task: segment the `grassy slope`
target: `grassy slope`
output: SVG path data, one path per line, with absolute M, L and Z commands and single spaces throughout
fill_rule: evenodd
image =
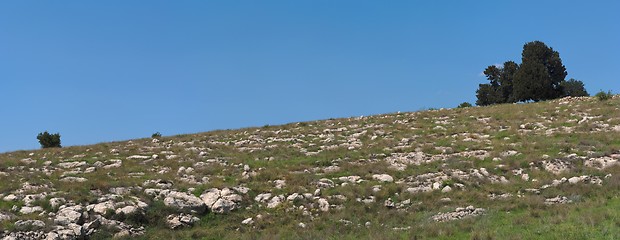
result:
M 29 151 L 0 154 L 0 170 L 11 174 L 10 178 L 3 177 L 0 193 L 7 193 L 16 189 L 26 180 L 34 184 L 48 184 L 66 198 L 85 203 L 97 200 L 90 190 L 122 186 L 136 186 L 149 179 L 168 179 L 175 182 L 174 189 L 183 190 L 190 188 L 197 194 L 208 188 L 244 185 L 252 189 L 243 209 L 224 215 L 208 214 L 201 217 L 201 222 L 192 228 L 174 231 L 162 227 L 160 208 L 152 207 L 145 239 L 227 238 L 256 239 L 409 239 L 413 238 L 468 239 L 620 239 L 620 167 L 611 167 L 603 171 L 583 166 L 583 162 L 576 162 L 570 172 L 554 175 L 538 167 L 545 154 L 553 158 L 563 158 L 572 153 L 587 157 L 606 156 L 620 152 L 620 133 L 601 129 L 601 124 L 620 125 L 620 98 L 602 102 L 591 100 L 562 104 L 557 101 L 525 104 L 429 111 L 332 120 L 167 137 L 159 144 L 151 143 L 150 138 L 125 142 L 103 143 L 98 145 L 39 150 L 29 157 Z M 329 200 L 343 206 L 342 210 L 333 209 L 326 213 L 312 213 L 313 220 L 297 211 L 290 211 L 291 202 L 274 209 L 267 209 L 251 200 L 258 194 L 268 192 L 283 194 L 313 192 L 317 181 L 322 178 L 332 179 L 356 174 L 368 181 L 323 190 L 323 196 L 339 194 L 348 198 L 343 201 Z M 443 184 L 463 183 L 466 189 L 443 193 L 439 191 L 412 194 L 405 191 L 406 187 L 400 183 L 380 183 L 371 179 L 372 174 L 387 173 L 397 180 L 430 172 L 438 172 L 450 169 L 477 169 L 485 167 L 491 174 L 507 177 L 509 184 L 492 183 L 487 180 L 471 181 L 451 180 Z M 48 175 L 24 170 L 41 168 L 45 161 L 51 161 L 52 165 L 68 159 L 92 163 L 109 159 L 123 159 L 123 167 L 75 175 L 87 178 L 87 183 L 59 183 L 62 171 L 55 171 Z M 486 149 L 490 153 L 487 158 L 457 157 L 420 165 L 408 165 L 404 171 L 391 170 L 384 159 L 391 154 L 418 151 L 437 156 L 442 151 L 437 147 L 449 147 L 455 153 Z M 226 166 L 214 165 L 196 170 L 196 177 L 208 176 L 208 184 L 194 185 L 177 181 L 177 169 L 206 159 L 221 159 L 227 162 Z M 432 215 L 468 205 L 487 209 L 487 214 L 478 217 L 442 223 L 429 220 Z M 602 186 L 583 184 L 567 184 L 543 190 L 538 194 L 522 193 L 525 188 L 537 188 L 557 178 L 590 175 L 604 178 Z M 309 152 L 319 150 L 320 146 L 346 142 L 348 137 L 363 130 L 368 132 L 358 138 L 363 146 L 349 150 L 345 147 L 338 147 L 308 156 L 292 145 L 297 144 Z M 163 159 L 144 164 L 137 160 L 125 160 L 130 155 L 167 155 L 160 151 L 170 151 L 179 157 L 169 160 Z M 405 210 L 387 209 L 382 203 L 389 198 L 397 202 L 408 199 L 415 203 Z M 550 206 L 543 204 L 544 200 L 558 195 L 568 197 L 574 203 Z M 521 168 L 538 182 L 524 181 L 510 171 Z M 332 141 L 319 137 L 327 129 L 335 129 L 347 127 L 344 132 L 335 132 Z M 259 214 L 265 217 L 251 226 L 241 225 L 241 220 Z M 248 179 L 240 178 L 245 164 L 257 171 L 257 175 Z M 511 193 L 514 197 L 504 200 L 490 200 L 489 193 Z M 377 201 L 373 204 L 361 204 L 354 199 L 374 195 Z M 304 141 L 268 142 L 269 137 L 284 138 L 293 137 Z M 324 173 L 315 170 L 338 164 L 339 171 Z M 287 184 L 283 189 L 275 189 L 272 180 L 285 179 Z M 242 140 L 251 140 L 258 137 L 266 141 L 233 145 Z M 0 210 L 7 210 L 17 203 L 0 202 Z M 190 147 L 202 149 L 208 154 L 200 158 Z M 38 162 L 24 166 L 19 159 L 32 158 Z M 512 149 L 520 154 L 505 157 L 500 154 Z M 596 118 L 580 123 L 585 113 Z M 136 194 L 153 205 L 158 204 L 137 192 Z M 381 190 L 374 194 L 371 189 L 376 185 L 382 185 Z M 119 155 L 109 155 L 110 149 L 120 149 Z M 150 170 L 165 168 L 172 169 L 165 173 Z M 255 147 L 252 153 L 239 147 Z M 562 131 L 562 127 L 573 128 L 572 132 Z M 307 224 L 306 228 L 297 227 L 299 222 Z M 137 171 L 145 175 L 129 176 Z M 37 216 L 21 216 L 21 218 L 41 218 Z M 450 202 L 438 201 L 449 196 Z M 100 233 L 97 237 L 105 238 L 108 234 Z M 344 224 L 341 219 L 349 220 L 352 224 Z M 548 129 L 561 130 L 547 134 Z M 5 228 L 10 228 L 10 223 L 3 223 Z M 402 138 L 411 139 L 402 144 Z

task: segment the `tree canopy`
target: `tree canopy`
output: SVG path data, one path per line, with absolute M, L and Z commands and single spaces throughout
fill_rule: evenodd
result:
M 59 133 L 51 134 L 46 131 L 37 135 L 37 138 L 42 148 L 60 148 L 61 146 L 60 134 Z
M 577 80 L 570 78 L 572 79 L 560 83 L 560 87 L 563 89 L 563 97 L 568 96 L 573 96 L 577 97 L 582 96 L 589 96 L 589 94 L 586 90 L 584 86 L 583 82 Z
M 476 93 L 477 99 L 476 104 L 481 106 L 493 104 L 548 100 L 566 96 L 589 96 L 584 86 L 583 82 L 573 79 L 565 81 L 567 74 L 566 68 L 563 64 L 558 52 L 541 41 L 533 41 L 525 44 L 522 53 L 522 63 L 518 64 L 512 61 L 507 61 L 501 66 L 490 65 L 483 71 L 490 83 L 484 84 L 480 84 Z

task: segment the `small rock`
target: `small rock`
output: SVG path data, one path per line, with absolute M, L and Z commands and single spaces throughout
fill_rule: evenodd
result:
M 567 198 L 568 197 L 560 196 L 556 196 L 558 197 L 546 199 L 544 203 L 547 205 L 559 204 L 563 204 L 570 203 L 573 201 Z
M 248 218 L 244 220 L 243 219 L 242 224 L 246 225 L 250 225 L 254 223 L 253 218 Z
M 582 180 L 578 177 L 572 177 L 568 179 L 568 182 L 572 184 L 575 184 L 580 182 Z
M 375 174 L 371 177 L 375 180 L 377 180 L 383 182 L 392 182 L 394 181 L 393 177 L 387 174 Z
M 115 213 L 118 214 L 122 214 L 120 213 L 127 215 L 132 214 L 138 211 L 138 208 L 134 206 L 125 206 L 125 207 L 117 209 L 116 209 Z
M 166 219 L 166 222 L 170 229 L 177 229 L 182 227 L 191 226 L 196 222 L 198 222 L 200 219 L 189 214 L 182 214 L 184 213 L 176 215 L 174 214 L 169 215 Z
M 280 189 L 281 189 L 286 185 L 286 181 L 284 180 L 276 180 L 274 181 L 275 185 L 275 188 Z
M 527 181 L 529 181 L 529 174 L 525 173 L 527 174 L 522 174 L 521 176 L 522 180 Z
M 65 177 L 61 179 L 60 180 L 60 181 L 65 182 L 84 182 L 89 181 L 85 178 L 81 177 L 77 177 L 67 176 L 69 177 Z
M 6 196 L 2 199 L 5 201 L 10 202 L 8 201 L 13 201 L 18 200 L 18 197 L 14 194 L 10 194 Z
M 329 211 L 329 207 L 330 207 L 329 203 L 326 199 L 322 198 L 321 197 L 318 201 L 319 206 L 319 210 L 324 211 L 322 212 L 326 212 Z
M 11 215 L 10 215 L 0 212 L 0 222 L 8 220 L 11 220 L 12 219 Z
M 30 206 L 25 206 L 21 208 L 19 212 L 24 215 L 31 214 L 37 212 L 42 212 L 43 210 L 43 208 L 39 206 L 29 207 Z
M 321 194 L 321 189 L 319 188 L 315 190 L 313 195 L 316 196 L 320 196 Z
M 283 199 L 283 197 L 281 196 L 275 196 L 268 202 L 267 207 L 268 208 L 275 208 L 280 205 Z
M 258 202 L 263 202 L 263 203 L 268 201 L 271 198 L 272 194 L 270 193 L 261 193 L 263 194 L 259 194 L 253 199 Z
M 484 214 L 486 210 L 481 208 L 476 208 L 472 206 L 468 206 L 465 208 L 461 208 L 463 207 L 456 208 L 454 212 L 441 213 L 433 216 L 432 218 L 434 221 L 441 222 L 456 220 L 468 217 L 476 216 Z

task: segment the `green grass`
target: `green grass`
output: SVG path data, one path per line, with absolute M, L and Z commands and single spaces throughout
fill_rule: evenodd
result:
M 613 126 L 620 125 L 618 110 L 620 99 L 616 98 L 600 101 L 593 99 L 562 105 L 554 101 L 379 115 L 361 118 L 346 118 L 233 130 L 223 130 L 196 134 L 159 137 L 160 143 L 153 143 L 150 138 L 83 146 L 13 152 L 0 154 L 0 171 L 10 176 L 1 176 L 0 193 L 6 194 L 16 192 L 26 182 L 36 186 L 47 185 L 43 190 L 25 191 L 23 195 L 51 190 L 56 193 L 33 203 L 53 212 L 49 202 L 50 197 L 62 197 L 80 204 L 96 203 L 99 196 L 97 190 L 106 193 L 112 187 L 137 187 L 147 180 L 162 179 L 174 182 L 173 189 L 180 191 L 191 189 L 196 197 L 209 188 L 245 186 L 251 189 L 244 199 L 241 208 L 228 214 L 206 213 L 195 226 L 172 231 L 166 228 L 163 219 L 174 211 L 136 188 L 130 193 L 151 205 L 142 215 L 108 216 L 137 226 L 145 225 L 147 234 L 137 239 L 616 239 L 620 238 L 620 166 L 601 170 L 585 167 L 582 160 L 573 160 L 571 172 L 555 175 L 542 169 L 543 156 L 562 159 L 573 153 L 585 158 L 607 156 L 620 153 L 620 133 L 611 131 L 594 131 L 604 125 Z M 257 194 L 268 192 L 275 194 L 312 193 L 317 189 L 316 182 L 323 178 L 332 179 L 336 186 L 322 190 L 319 196 L 338 206 L 327 212 L 309 210 L 309 215 L 298 208 L 317 204 L 312 200 L 297 200 L 270 210 L 252 200 Z M 105 163 L 111 159 L 123 159 L 122 168 L 100 169 L 90 173 L 77 172 L 69 175 L 87 178 L 86 183 L 68 183 L 59 181 L 65 169 L 42 172 L 44 162 L 86 161 L 88 165 L 78 168 L 81 172 L 97 161 Z M 427 173 L 446 173 L 450 177 L 439 182 L 442 186 L 451 186 L 454 191 L 447 193 L 436 191 L 411 194 L 406 191 L 410 183 L 400 182 Z M 385 159 L 394 154 L 420 152 L 441 158 L 433 162 L 406 166 L 402 172 L 392 168 Z M 431 216 L 470 205 L 487 209 L 487 213 L 481 216 L 443 223 L 432 222 Z M 592 174 L 603 179 L 603 186 L 581 184 L 567 184 L 540 190 L 540 194 L 530 193 L 524 189 L 538 188 L 554 180 Z M 467 173 L 484 167 L 491 175 L 505 177 L 509 183 L 493 183 L 488 179 L 468 178 L 462 179 L 449 175 L 457 169 Z M 192 167 L 196 178 L 208 177 L 206 184 L 194 184 L 181 181 L 177 172 L 180 167 Z M 47 218 L 37 214 L 22 216 L 11 211 L 13 205 L 22 206 L 23 202 L 8 202 L 0 200 L 0 212 L 16 215 L 16 219 Z M 574 203 L 546 206 L 544 200 L 556 196 L 567 196 Z M 412 203 L 401 210 L 386 208 L 383 202 L 389 199 L 397 203 L 408 200 Z M 476 150 L 488 151 L 489 157 L 481 159 L 459 155 Z M 390 174 L 396 182 L 382 183 L 372 179 L 372 174 Z M 364 182 L 343 184 L 338 177 L 358 175 Z M 107 239 L 114 235 L 111 229 L 103 229 L 92 239 Z M 154 160 L 127 160 L 128 155 L 161 156 Z M 502 200 L 489 200 L 490 194 L 511 193 L 513 197 Z M 512 173 L 519 169 L 537 181 L 523 181 L 520 176 Z M 248 165 L 255 175 L 242 179 L 243 165 Z M 286 180 L 286 185 L 281 189 L 274 189 L 274 180 Z M 365 204 L 356 200 L 375 196 L 375 203 Z M 252 226 L 240 224 L 247 217 L 253 217 L 255 222 Z M 3 229 L 12 229 L 14 220 L 0 223 Z M 25 166 L 20 159 L 33 158 L 36 162 Z M 518 151 L 519 155 L 501 156 L 508 150 Z M 362 146 L 349 149 L 349 142 L 361 142 Z M 363 131 L 367 132 L 354 141 L 350 137 Z M 595 118 L 579 124 L 585 114 Z M 338 170 L 329 173 L 324 169 L 338 165 Z M 345 201 L 328 197 L 341 194 Z M 111 149 L 119 149 L 119 154 L 110 154 Z M 164 158 L 171 153 L 178 157 L 172 159 Z M 563 131 L 564 127 L 573 128 L 572 132 Z M 376 185 L 382 185 L 376 193 L 373 189 Z M 446 129 L 432 129 L 440 124 Z M 298 227 L 300 222 L 306 224 L 305 228 Z M 319 152 L 309 156 L 306 152 Z

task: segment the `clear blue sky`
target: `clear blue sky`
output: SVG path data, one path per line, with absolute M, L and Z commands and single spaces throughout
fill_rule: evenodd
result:
M 15 1 L 0 1 L 0 152 L 38 148 L 37 133 L 47 130 L 61 133 L 63 145 L 68 146 L 146 137 L 157 131 L 167 135 L 312 120 L 456 106 L 463 101 L 474 102 L 477 85 L 487 81 L 480 74 L 486 66 L 510 60 L 519 62 L 523 43 L 539 39 L 559 52 L 571 78 L 583 80 L 590 94 L 602 90 L 620 91 L 620 1 L 337 1 L 329 0 L 237 1 L 129 1 L 121 0 L 91 1 Z

